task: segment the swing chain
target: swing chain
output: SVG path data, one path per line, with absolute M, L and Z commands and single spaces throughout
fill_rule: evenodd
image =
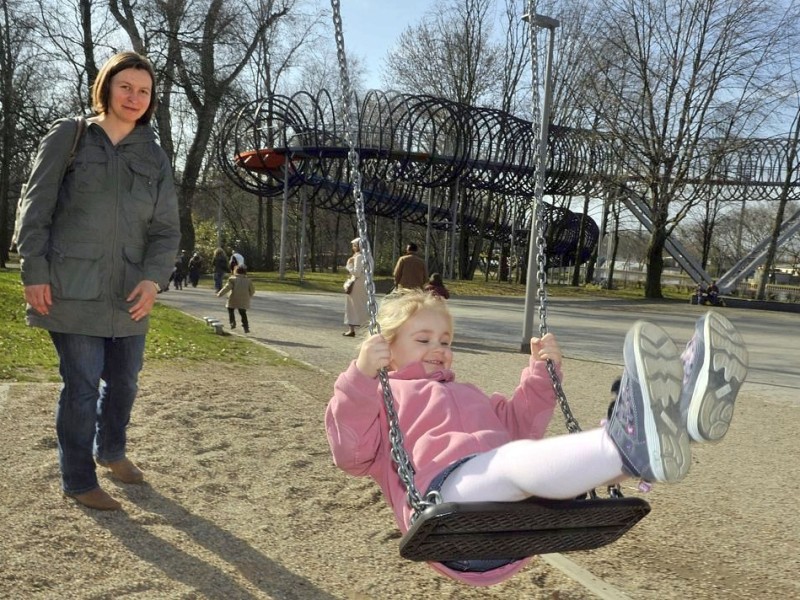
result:
M 539 335 L 542 338 L 548 331 L 547 320 L 547 296 L 546 245 L 543 203 L 545 172 L 545 158 L 539 148 L 533 154 L 533 165 L 535 178 L 533 216 L 536 227 L 532 235 L 536 235 Z M 528 15 L 530 26 L 530 38 L 532 85 L 532 140 L 540 140 L 542 135 L 549 133 L 549 124 L 543 124 L 540 110 L 538 45 L 537 31 L 535 23 L 536 5 L 535 0 L 528 0 Z M 548 358 L 546 365 L 559 406 L 564 416 L 566 427 L 569 433 L 581 432 L 581 427 L 570 409 L 553 361 Z
M 546 285 L 547 281 L 546 266 L 546 257 L 545 228 L 541 213 L 541 203 L 537 203 L 537 209 L 540 214 L 537 218 L 537 231 L 538 259 L 537 269 L 538 283 L 539 317 L 540 324 L 539 329 L 540 338 L 548 332 L 546 321 L 547 315 L 547 306 Z M 581 428 L 569 405 L 554 364 L 551 359 L 547 359 L 546 366 L 560 408 L 565 420 L 565 426 L 569 433 L 581 432 Z
M 360 158 L 356 148 L 356 133 L 353 126 L 358 122 L 357 103 L 350 81 L 345 50 L 344 39 L 339 0 L 331 0 L 341 87 L 344 129 L 344 137 L 348 146 L 348 163 L 350 168 L 361 250 L 365 265 L 365 283 L 367 290 L 370 334 L 379 333 L 380 329 L 377 319 L 377 309 L 371 252 L 368 236 L 362 188 L 362 176 L 360 168 Z M 387 415 L 392 457 L 397 466 L 397 472 L 407 491 L 408 502 L 413 510 L 411 523 L 428 507 L 442 501 L 437 492 L 422 498 L 414 483 L 414 470 L 409 457 L 405 449 L 386 369 L 382 368 L 378 374 L 383 392 L 383 400 Z

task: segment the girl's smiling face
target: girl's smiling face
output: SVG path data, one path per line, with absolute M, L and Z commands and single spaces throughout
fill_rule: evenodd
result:
M 422 362 L 426 373 L 430 373 L 451 368 L 453 356 L 451 345 L 453 335 L 451 321 L 443 314 L 429 308 L 422 308 L 406 321 L 397 331 L 390 345 L 391 355 L 390 369 L 399 370 L 414 362 Z

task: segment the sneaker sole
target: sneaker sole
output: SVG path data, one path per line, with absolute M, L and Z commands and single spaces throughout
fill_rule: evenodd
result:
M 678 350 L 671 338 L 663 329 L 651 323 L 639 321 L 630 332 L 634 336 L 632 344 L 626 344 L 626 350 L 631 349 L 634 357 L 626 357 L 628 364 L 636 364 L 635 376 L 639 379 L 645 412 L 643 416 L 652 477 L 644 478 L 664 482 L 680 481 L 688 473 L 691 463 L 691 455 L 688 432 L 682 425 L 680 400 L 683 372 Z
M 703 322 L 703 354 L 702 365 L 694 381 L 689 381 L 689 388 L 692 392 L 687 415 L 687 428 L 692 440 L 699 442 L 719 442 L 728 431 L 733 416 L 735 400 L 747 374 L 748 354 L 742 337 L 728 319 L 716 312 L 708 312 Z

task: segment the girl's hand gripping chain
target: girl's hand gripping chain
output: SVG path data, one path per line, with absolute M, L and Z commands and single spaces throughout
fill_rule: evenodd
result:
M 380 369 L 389 366 L 391 358 L 390 346 L 381 334 L 374 334 L 362 343 L 356 362 L 356 367 L 365 375 L 369 377 L 376 377 Z
M 531 363 L 550 359 L 558 366 L 562 360 L 562 353 L 555 337 L 552 333 L 547 333 L 541 338 L 531 338 Z

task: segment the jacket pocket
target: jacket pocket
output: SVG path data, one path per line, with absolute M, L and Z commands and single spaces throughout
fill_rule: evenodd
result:
M 132 160 L 128 163 L 133 177 L 132 188 L 132 195 L 135 200 L 152 204 L 155 200 L 156 196 L 156 191 L 157 171 L 152 165 L 142 162 Z
M 130 294 L 134 287 L 142 281 L 144 276 L 143 266 L 144 254 L 144 248 L 140 246 L 124 246 L 123 250 L 124 276 L 123 281 L 124 285 L 123 294 L 125 298 Z
M 103 148 L 87 144 L 84 151 L 80 153 L 68 170 L 65 178 L 72 178 L 74 191 L 81 193 L 99 193 L 110 192 L 114 180 L 109 176 L 109 158 Z
M 53 246 L 50 253 L 49 262 L 51 287 L 54 297 L 69 300 L 96 300 L 102 295 L 102 245 L 95 242 L 72 242 L 67 245 Z

